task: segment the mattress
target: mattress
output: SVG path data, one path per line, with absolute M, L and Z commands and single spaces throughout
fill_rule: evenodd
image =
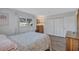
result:
M 49 36 L 45 34 L 34 32 L 26 32 L 28 33 L 23 33 L 15 35 L 8 36 L 10 39 L 16 43 L 17 43 L 17 51 L 42 51 L 50 47 L 50 41 L 51 43 Z

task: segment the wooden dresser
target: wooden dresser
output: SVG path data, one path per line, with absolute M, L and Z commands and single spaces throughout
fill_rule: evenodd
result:
M 66 35 L 66 51 L 79 51 L 79 35 L 78 34 L 74 32 L 68 31 Z
M 37 25 L 36 26 L 36 32 L 38 32 L 43 33 L 44 31 L 43 27 L 44 25 L 39 24 Z

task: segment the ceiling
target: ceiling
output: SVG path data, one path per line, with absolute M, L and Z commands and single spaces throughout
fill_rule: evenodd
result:
M 54 15 L 67 12 L 74 11 L 77 9 L 75 8 L 15 8 L 15 9 L 20 11 L 25 12 L 32 14 L 36 16 L 43 16 Z

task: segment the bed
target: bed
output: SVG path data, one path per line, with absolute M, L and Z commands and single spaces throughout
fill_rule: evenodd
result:
M 52 49 L 51 46 L 51 41 L 48 35 L 40 33 L 34 32 L 26 32 L 28 33 L 24 33 L 13 35 L 8 36 L 9 39 L 16 43 L 17 43 L 17 49 L 15 50 L 20 51 L 44 51 L 44 50 L 49 48 L 51 50 Z
M 0 51 L 16 51 L 17 46 L 18 45 L 6 37 L 6 35 L 4 35 L 0 34 Z

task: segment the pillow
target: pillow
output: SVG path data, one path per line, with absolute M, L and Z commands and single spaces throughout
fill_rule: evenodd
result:
M 0 51 L 9 51 L 14 49 L 15 51 L 17 47 L 17 46 L 14 42 L 9 39 L 4 35 L 0 35 Z

